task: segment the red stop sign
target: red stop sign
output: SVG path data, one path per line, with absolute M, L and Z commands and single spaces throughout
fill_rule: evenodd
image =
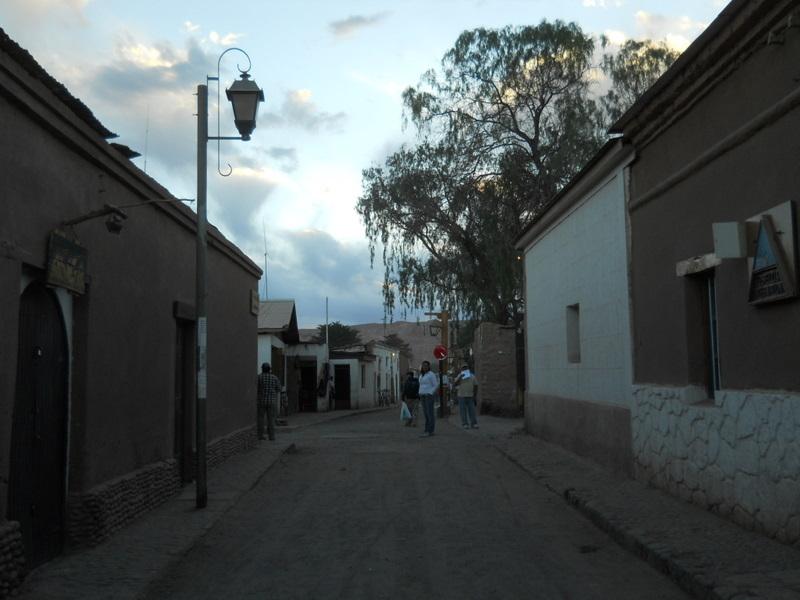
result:
M 438 345 L 433 349 L 433 354 L 436 359 L 441 360 L 447 358 L 448 353 L 447 348 L 443 345 Z

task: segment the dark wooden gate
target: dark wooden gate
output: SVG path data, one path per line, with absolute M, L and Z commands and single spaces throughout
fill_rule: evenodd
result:
M 350 365 L 335 365 L 334 372 L 335 410 L 345 409 L 351 409 Z
M 34 283 L 27 288 L 20 299 L 18 353 L 16 389 L 12 429 L 11 462 L 9 488 L 8 518 L 20 522 L 28 565 L 34 567 L 62 553 L 64 539 L 68 363 L 68 351 L 64 326 L 57 300 L 52 292 L 39 283 Z
M 195 337 L 194 333 L 195 325 L 193 321 L 178 318 L 176 327 L 175 364 L 175 407 L 174 455 L 179 462 L 181 479 L 182 483 L 187 483 L 193 481 L 194 467 L 194 400 L 195 384 L 194 380 L 195 370 L 194 353 Z
M 316 411 L 317 405 L 317 398 L 318 384 L 316 376 L 317 372 L 316 361 L 309 363 L 300 363 L 300 411 L 305 412 L 311 412 Z

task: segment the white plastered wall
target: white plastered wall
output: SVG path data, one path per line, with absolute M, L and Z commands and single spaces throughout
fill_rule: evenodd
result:
M 631 403 L 631 354 L 625 192 L 625 169 L 619 166 L 609 176 L 577 202 L 571 209 L 532 242 L 525 252 L 529 391 L 533 393 L 606 403 L 629 407 Z M 579 308 L 580 362 L 569 362 L 567 350 L 567 307 L 578 304 Z

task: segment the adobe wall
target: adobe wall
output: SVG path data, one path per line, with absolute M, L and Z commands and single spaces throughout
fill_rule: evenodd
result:
M 485 322 L 480 324 L 476 330 L 473 345 L 474 370 L 479 383 L 478 392 L 478 405 L 481 411 L 511 415 L 519 413 L 521 406 L 517 394 L 515 330 L 493 323 Z M 462 365 L 454 365 L 457 370 Z

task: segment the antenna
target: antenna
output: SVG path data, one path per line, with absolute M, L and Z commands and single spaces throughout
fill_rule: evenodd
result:
M 145 133 L 144 154 L 144 167 L 143 169 L 146 174 L 147 172 L 147 158 L 148 152 L 149 130 L 149 115 L 150 109 L 149 102 L 147 106 L 146 119 L 146 129 Z
M 267 267 L 267 248 L 266 227 L 265 222 L 262 218 L 263 235 L 264 245 L 264 296 L 265 300 L 268 299 L 268 290 Z

